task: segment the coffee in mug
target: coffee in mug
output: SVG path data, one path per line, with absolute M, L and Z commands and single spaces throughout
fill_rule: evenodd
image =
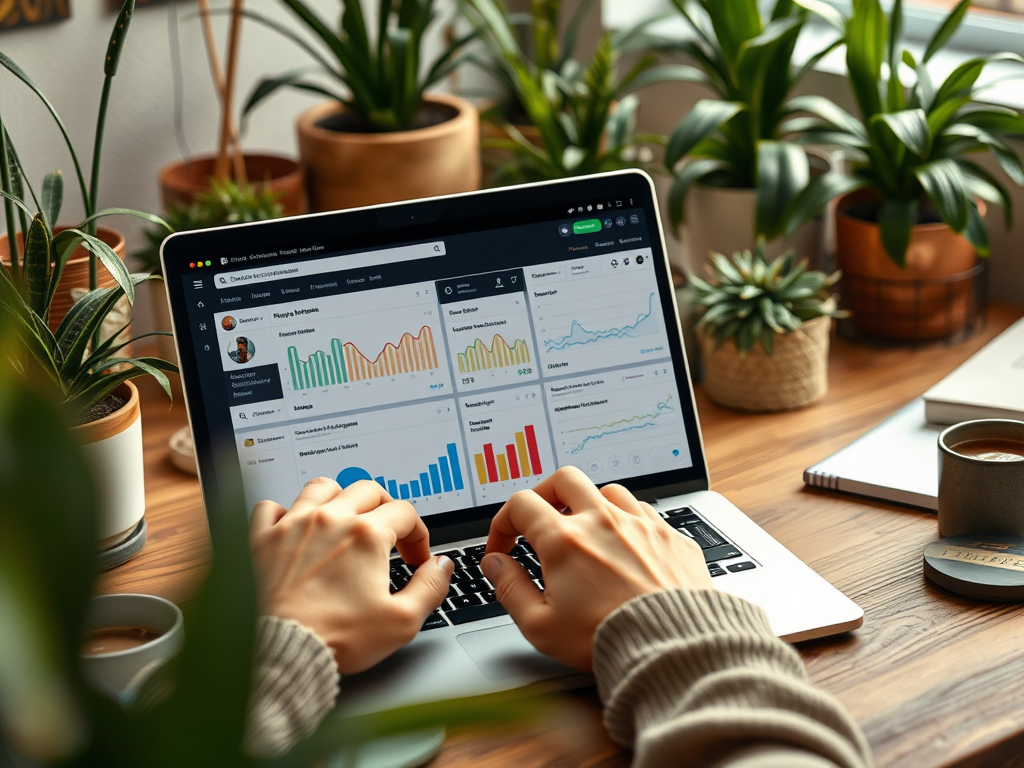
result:
M 942 538 L 967 534 L 1002 534 L 1024 537 L 1024 421 L 990 419 L 964 422 L 950 427 L 941 433 L 938 440 L 939 478 L 938 505 L 938 525 Z
M 89 632 L 82 647 L 81 653 L 88 656 L 112 653 L 138 648 L 162 636 L 163 632 L 140 626 L 124 626 L 95 629 Z

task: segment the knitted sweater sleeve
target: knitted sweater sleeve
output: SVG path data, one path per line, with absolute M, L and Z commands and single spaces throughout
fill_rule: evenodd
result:
M 690 767 L 705 768 L 868 768 L 871 764 L 870 750 L 858 726 L 835 699 L 811 685 L 796 650 L 775 637 L 762 610 L 745 601 L 722 592 L 676 590 L 637 597 L 608 616 L 597 630 L 594 647 L 594 670 L 609 732 L 618 743 L 634 750 L 634 768 Z

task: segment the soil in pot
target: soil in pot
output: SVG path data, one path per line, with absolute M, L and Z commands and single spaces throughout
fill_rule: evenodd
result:
M 870 190 L 862 190 L 846 196 L 838 204 L 836 220 L 839 263 L 844 275 L 841 287 L 845 307 L 852 312 L 852 321 L 864 333 L 883 338 L 902 340 L 926 340 L 950 335 L 962 327 L 969 313 L 972 289 L 971 271 L 978 261 L 975 249 L 964 237 L 953 232 L 934 211 L 922 208 L 917 225 L 913 228 L 906 256 L 906 268 L 899 268 L 884 251 L 877 221 L 877 201 Z M 984 216 L 985 210 L 982 202 L 978 208 Z
M 388 133 L 369 124 L 359 115 L 347 110 L 328 115 L 315 123 L 317 127 L 327 130 L 336 132 L 369 134 L 374 133 Z M 412 125 L 406 130 L 415 130 L 440 125 L 458 116 L 459 110 L 450 105 L 426 103 L 417 112 L 413 119 Z

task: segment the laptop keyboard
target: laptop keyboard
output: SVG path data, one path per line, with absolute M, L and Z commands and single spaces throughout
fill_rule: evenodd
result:
M 495 591 L 480 569 L 480 562 L 486 547 L 485 543 L 434 553 L 450 557 L 455 565 L 447 597 L 439 608 L 424 621 L 422 630 L 460 625 L 506 614 L 505 608 L 496 600 Z M 755 569 L 755 562 L 740 559 L 745 556 L 735 545 L 725 539 L 689 506 L 661 512 L 668 524 L 700 545 L 711 577 Z M 535 585 L 543 591 L 544 585 L 540 561 L 529 543 L 521 538 L 510 554 L 530 575 Z M 391 591 L 396 592 L 407 584 L 413 570 L 398 557 L 390 563 Z

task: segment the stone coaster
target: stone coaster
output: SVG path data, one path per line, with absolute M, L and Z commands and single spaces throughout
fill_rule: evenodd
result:
M 1024 537 L 999 534 L 969 534 L 950 537 L 929 544 L 924 551 L 924 572 L 929 579 L 948 590 L 977 599 L 996 601 L 1024 601 Z
M 143 550 L 147 537 L 147 524 L 144 517 L 135 529 L 126 539 L 110 548 L 98 553 L 100 571 L 107 571 L 126 562 Z
M 171 460 L 175 467 L 184 472 L 193 475 L 197 475 L 197 470 L 193 440 L 189 428 L 186 426 L 175 432 L 170 439 L 169 443 Z

